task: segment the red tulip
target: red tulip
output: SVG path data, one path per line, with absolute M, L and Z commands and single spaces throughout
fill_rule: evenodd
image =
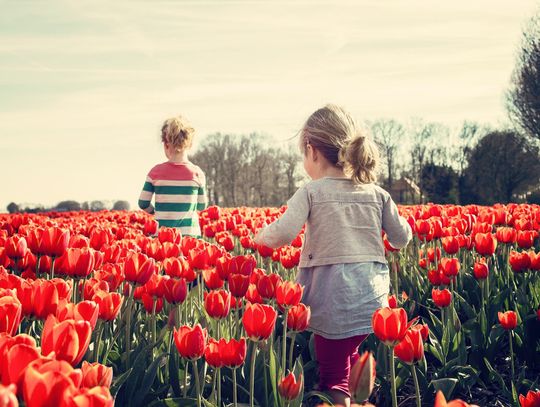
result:
M 153 313 L 158 314 L 162 311 L 163 307 L 163 298 L 159 297 L 157 298 L 153 296 L 147 292 L 144 292 L 141 299 L 144 307 L 147 313 L 151 314 Z
M 273 256 L 272 255 L 274 250 L 272 248 L 262 245 L 256 245 L 256 248 L 258 252 L 261 256 L 265 258 Z
M 292 372 L 280 380 L 278 384 L 278 390 L 280 395 L 286 400 L 292 400 L 296 399 L 299 395 L 303 387 L 303 378 L 301 373 L 297 381 L 295 376 L 293 372 Z
M 235 368 L 241 366 L 245 360 L 247 347 L 245 338 L 241 338 L 240 340 L 236 340 L 232 338 L 228 341 L 222 338 L 219 342 L 220 352 L 221 357 L 224 365 L 231 368 Z
M 86 248 L 79 249 L 77 248 L 68 248 L 62 256 L 58 257 L 55 264 L 55 268 L 58 272 L 58 274 L 62 274 L 74 277 L 87 277 L 94 269 L 96 261 L 95 253 L 92 249 Z
M 199 323 L 192 328 L 188 326 L 181 326 L 178 330 L 174 329 L 174 341 L 180 356 L 192 360 L 196 360 L 203 356 L 207 340 L 207 332 L 206 328 L 203 329 Z
M 403 340 L 396 345 L 394 349 L 395 351 L 395 355 L 403 362 L 407 364 L 413 364 L 417 362 L 422 359 L 424 355 L 424 351 L 423 340 L 421 332 L 419 329 L 409 329 L 406 334 Z
M 39 249 L 43 251 L 35 254 L 44 254 L 50 256 L 57 257 L 62 255 L 66 250 L 68 246 L 70 238 L 70 234 L 69 230 L 64 230 L 60 228 L 56 227 L 50 227 L 42 231 L 44 232 L 40 235 L 41 240 L 39 244 Z
M 182 235 L 179 229 L 174 228 L 162 227 L 160 227 L 158 233 L 158 239 L 161 243 L 170 242 L 175 244 L 179 244 L 180 243 L 182 239 Z
M 251 340 L 256 341 L 267 339 L 273 331 L 277 317 L 277 312 L 272 306 L 261 304 L 247 304 L 245 311 L 242 318 L 242 322 L 248 336 Z
M 18 329 L 21 320 L 22 310 L 22 305 L 15 295 L 15 291 L 7 290 L 6 289 L 7 293 L 4 293 L 2 297 L 0 297 L 0 332 L 5 332 L 11 335 L 14 335 Z M 9 292 L 14 293 L 10 296 Z
M 288 308 L 299 304 L 301 300 L 303 292 L 303 287 L 298 283 L 293 282 L 289 281 L 282 281 L 277 285 L 276 290 L 276 300 L 279 305 L 283 308 Z
M 481 255 L 488 257 L 493 255 L 497 246 L 497 241 L 492 233 L 477 233 L 474 238 L 476 251 Z
M 35 343 L 29 343 L 25 337 L 21 338 L 20 340 L 15 337 L 14 338 L 4 339 L 4 343 L 2 355 L 2 364 L 0 367 L 2 384 L 7 385 L 12 383 L 19 384 L 19 381 L 30 363 L 40 357 L 39 350 L 35 347 Z
M 398 308 L 397 299 L 395 295 L 388 295 L 388 303 L 390 308 Z
M 310 307 L 302 303 L 297 305 L 290 308 L 287 317 L 287 326 L 289 330 L 296 332 L 300 332 L 306 330 L 308 326 L 311 314 Z
M 532 391 L 534 390 L 529 390 L 526 396 L 520 394 L 519 397 L 520 406 L 523 407 L 540 407 L 540 390 Z
M 58 307 L 56 315 L 60 322 L 68 319 L 72 319 L 76 321 L 88 321 L 93 331 L 94 330 L 99 314 L 99 307 L 97 303 L 93 301 L 83 301 L 76 304 L 64 302 Z
M 5 250 L 5 254 L 9 257 L 13 259 L 18 258 L 23 258 L 28 250 L 27 242 L 24 236 L 14 235 L 7 239 L 4 246 Z
M 376 376 L 376 362 L 371 352 L 365 351 L 357 360 L 352 367 L 349 382 L 349 387 L 351 394 L 356 401 L 362 401 L 368 399 L 373 389 Z
M 182 257 L 168 258 L 163 261 L 163 268 L 166 274 L 172 277 L 180 278 L 184 278 L 188 281 L 192 281 L 196 278 L 196 274 L 190 267 L 189 263 L 185 257 L 181 256 Z M 187 278 L 192 277 L 194 278 Z
M 107 387 L 99 386 L 91 388 L 83 388 L 77 389 L 73 387 L 69 388 L 64 395 L 65 407 L 85 407 L 89 406 L 94 407 L 114 407 L 114 400 Z
M 280 275 L 275 273 L 271 273 L 268 275 L 261 275 L 259 279 L 256 284 L 257 284 L 257 290 L 263 299 L 271 299 L 275 297 L 275 291 L 277 286 L 282 280 Z
M 485 261 L 481 260 L 477 261 L 474 265 L 473 271 L 474 277 L 478 280 L 483 280 L 487 278 L 489 274 L 489 270 L 488 266 Z
M 519 247 L 522 248 L 526 249 L 531 248 L 534 244 L 534 240 L 538 237 L 538 233 L 537 231 L 529 230 L 524 230 L 522 231 L 518 231 L 516 241 Z
M 60 322 L 54 315 L 49 315 L 43 327 L 42 340 L 42 352 L 45 356 L 54 351 L 57 359 L 66 361 L 74 366 L 80 362 L 89 346 L 92 332 L 91 326 L 88 321 L 81 321 L 67 320 Z
M 246 300 L 250 302 L 251 303 L 258 303 L 263 304 L 264 300 L 259 293 L 256 287 L 256 285 L 251 283 L 249 286 L 245 296 Z
M 71 378 L 63 373 L 58 371 L 46 371 L 42 374 L 35 365 L 30 365 L 26 371 L 23 389 L 24 400 L 27 407 L 38 407 L 61 406 L 67 401 L 64 395 L 70 389 L 75 387 Z
M 460 267 L 460 263 L 458 259 L 456 258 L 442 258 L 440 262 L 440 265 L 444 274 L 448 277 L 451 278 L 455 276 L 459 273 Z
M 452 299 L 452 295 L 450 291 L 447 289 L 440 290 L 435 288 L 433 289 L 432 290 L 432 298 L 436 306 L 441 307 L 439 308 L 444 308 L 450 305 Z
M 400 342 L 404 337 L 409 327 L 406 311 L 402 308 L 393 309 L 389 307 L 384 307 L 376 310 L 373 315 L 372 320 L 372 325 L 374 332 L 378 339 L 385 343 L 388 346 L 393 346 Z
M 92 300 L 97 303 L 99 308 L 99 319 L 106 321 L 110 321 L 114 320 L 117 316 L 120 310 L 123 300 L 122 295 L 116 292 L 109 293 L 102 291 L 97 291 Z
M 441 390 L 439 390 L 436 395 L 434 407 L 479 407 L 479 406 L 471 404 L 469 404 L 459 399 L 452 400 L 448 402 L 446 400 Z
M 234 297 L 239 298 L 244 297 L 249 287 L 250 281 L 250 275 L 245 275 L 238 273 L 230 273 L 228 279 L 229 285 L 229 289 L 231 293 Z
M 516 328 L 517 324 L 517 316 L 516 312 L 512 311 L 509 311 L 505 312 L 498 312 L 498 318 L 499 322 L 504 329 L 508 330 L 512 330 Z
M 111 368 L 96 362 L 94 363 L 90 363 L 83 361 L 81 366 L 82 376 L 82 382 L 80 386 L 90 388 L 97 386 L 103 386 L 109 388 L 112 382 L 113 374 L 113 369 Z
M 183 303 L 187 295 L 187 285 L 185 279 L 181 278 L 179 279 L 171 278 L 163 281 L 164 287 L 164 296 L 168 303 L 173 304 L 179 304 Z
M 460 247 L 459 242 L 457 238 L 453 236 L 446 236 L 448 237 L 443 237 L 441 240 L 442 245 L 444 250 L 447 254 L 452 255 L 458 252 Z
M 204 351 L 204 356 L 206 361 L 211 367 L 216 368 L 220 368 L 224 366 L 224 362 L 220 354 L 219 342 L 213 338 L 209 338 L 208 343 Z M 224 340 L 223 338 L 220 340 Z
M 33 313 L 37 319 L 45 319 L 50 315 L 55 315 L 60 301 L 60 296 L 58 290 L 58 286 L 53 283 L 52 280 L 36 280 L 33 285 Z
M 513 271 L 516 272 L 521 272 L 528 269 L 530 265 L 531 261 L 529 254 L 526 252 L 519 252 L 511 251 L 509 258 L 509 262 Z
M 516 242 L 517 234 L 517 230 L 512 227 L 501 227 L 496 230 L 496 237 L 498 241 L 506 244 L 510 244 Z
M 529 268 L 532 270 L 539 271 L 540 269 L 540 253 L 536 253 L 533 251 L 529 251 L 528 253 L 530 260 L 530 264 Z
M 208 293 L 205 298 L 204 302 L 204 306 L 209 316 L 216 319 L 220 319 L 225 318 L 229 314 L 231 303 L 231 295 L 229 291 L 223 290 L 213 290 Z
M 127 257 L 124 265 L 125 279 L 135 285 L 143 285 L 150 280 L 152 276 L 156 271 L 155 260 L 141 253 L 133 253 Z
M 217 268 L 207 268 L 202 271 L 202 273 L 204 280 L 205 285 L 211 290 L 219 289 L 219 288 L 223 287 L 224 283 L 224 281 L 220 278 L 219 274 L 216 269 Z

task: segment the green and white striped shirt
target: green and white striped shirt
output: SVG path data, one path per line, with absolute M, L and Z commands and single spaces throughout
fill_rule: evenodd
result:
M 197 211 L 205 209 L 207 204 L 206 187 L 206 181 L 204 173 L 199 167 L 190 162 L 179 163 L 165 162 L 154 166 L 148 174 L 139 198 L 139 208 L 144 209 L 149 207 L 153 196 L 155 193 L 155 218 L 160 226 L 179 228 L 183 235 L 202 236 L 199 224 Z

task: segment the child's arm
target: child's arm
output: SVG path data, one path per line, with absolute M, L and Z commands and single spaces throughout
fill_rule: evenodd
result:
M 264 228 L 255 236 L 255 243 L 275 248 L 288 244 L 294 240 L 304 225 L 309 215 L 310 209 L 310 203 L 308 191 L 303 186 L 291 197 L 287 203 L 287 209 L 280 218 Z
M 143 187 L 139 199 L 138 204 L 139 208 L 149 213 L 154 213 L 154 208 L 151 203 L 152 197 L 154 193 L 154 188 L 153 181 L 148 175 Z
M 200 211 L 206 209 L 208 202 L 207 192 L 206 185 L 206 180 L 204 174 L 202 176 L 201 185 L 198 190 L 197 206 L 195 210 Z
M 384 197 L 382 219 L 382 225 L 383 229 L 386 233 L 388 241 L 394 248 L 399 249 L 405 247 L 412 238 L 412 230 L 406 219 L 400 216 L 396 205 L 388 193 Z

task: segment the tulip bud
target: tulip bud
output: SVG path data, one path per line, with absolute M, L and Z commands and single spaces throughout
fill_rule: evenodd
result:
M 373 389 L 376 375 L 376 362 L 371 352 L 365 351 L 358 359 L 353 366 L 350 374 L 349 387 L 351 394 L 355 401 L 360 402 L 368 399 Z

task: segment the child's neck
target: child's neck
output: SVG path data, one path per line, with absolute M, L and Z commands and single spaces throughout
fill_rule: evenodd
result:
M 170 154 L 169 158 L 169 162 L 175 163 L 179 163 L 188 162 L 187 151 L 184 150 L 182 151 L 178 151 Z

